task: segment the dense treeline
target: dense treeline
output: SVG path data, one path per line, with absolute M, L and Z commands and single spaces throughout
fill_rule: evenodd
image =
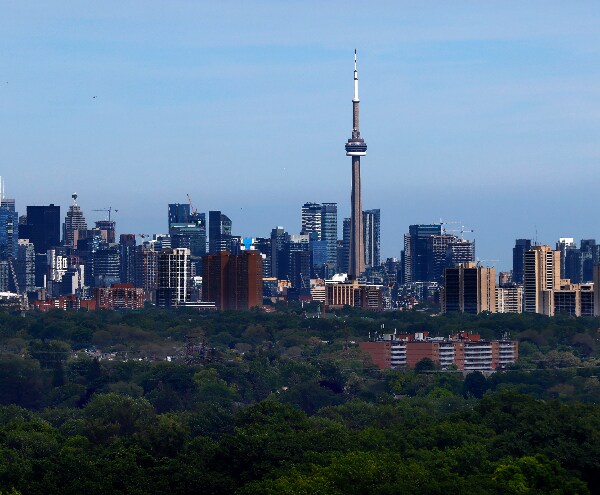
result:
M 20 354 L 37 352 L 39 359 L 45 353 L 94 348 L 121 353 L 128 352 L 130 357 L 164 358 L 177 352 L 188 337 L 203 339 L 211 346 L 221 350 L 235 350 L 243 352 L 260 347 L 270 347 L 291 355 L 317 352 L 334 353 L 349 341 L 365 340 L 376 331 L 406 333 L 425 331 L 437 336 L 447 336 L 463 330 L 479 333 L 489 339 L 506 337 L 520 341 L 521 354 L 526 365 L 547 361 L 550 367 L 574 365 L 581 360 L 599 357 L 600 318 L 547 317 L 533 314 L 483 314 L 475 316 L 460 314 L 437 316 L 418 311 L 402 312 L 372 313 L 349 309 L 323 319 L 309 309 L 283 306 L 273 314 L 259 311 L 241 312 L 219 312 L 200 314 L 190 311 L 167 312 L 155 309 L 133 312 L 102 311 L 94 312 L 74 312 L 54 311 L 47 313 L 31 313 L 24 317 L 0 313 L 0 352 Z M 551 355 L 549 359 L 545 357 L 550 352 L 571 354 Z M 324 341 L 330 344 L 325 347 L 319 345 Z
M 206 314 L 163 311 L 31 314 L 24 317 L 0 314 L 0 494 L 15 489 L 24 494 L 81 493 L 357 493 L 558 493 L 598 493 L 600 484 L 600 366 L 596 359 L 599 320 L 496 315 L 434 317 L 416 312 L 374 315 L 349 310 L 327 320 L 290 308 L 273 314 L 259 312 Z M 510 371 L 485 376 L 480 373 L 469 374 L 428 372 L 427 365 L 416 371 L 377 371 L 353 343 L 382 328 L 386 331 L 428 331 L 441 336 L 461 330 L 479 331 L 487 339 L 507 335 L 520 339 L 526 361 Z M 181 358 L 186 338 L 217 348 L 208 360 Z M 97 360 L 77 350 L 94 348 L 115 353 L 111 359 Z
M 325 407 L 310 416 L 295 407 L 270 399 L 251 406 L 232 410 L 221 404 L 214 404 L 212 417 L 195 410 L 158 414 L 147 399 L 113 393 L 95 395 L 82 409 L 48 410 L 38 414 L 13 406 L 0 407 L 0 481 L 25 493 L 248 493 L 556 493 L 573 494 L 593 492 L 600 479 L 600 415 L 597 406 L 542 401 L 509 392 L 500 392 L 476 401 L 444 396 L 374 403 L 355 400 L 342 405 Z

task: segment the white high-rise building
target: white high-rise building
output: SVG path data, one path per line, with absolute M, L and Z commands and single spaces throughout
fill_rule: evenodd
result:
M 321 220 L 322 204 L 309 202 L 303 205 L 301 211 L 301 234 L 309 234 L 315 231 L 318 235 L 317 240 L 321 240 L 322 228 L 322 218 Z
M 190 302 L 192 285 L 190 249 L 186 248 L 177 248 L 173 249 L 165 249 L 158 253 L 158 268 L 157 295 L 156 299 L 158 307 L 169 308 L 176 307 L 184 304 Z

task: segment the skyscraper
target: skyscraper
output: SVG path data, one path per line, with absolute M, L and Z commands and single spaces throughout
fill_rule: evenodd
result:
M 311 267 L 310 234 L 303 234 L 297 235 L 293 234 L 287 236 L 284 246 L 282 268 L 285 275 L 284 277 L 291 282 L 293 287 L 298 288 L 309 285 L 309 280 L 311 277 Z
M 513 282 L 519 284 L 523 283 L 524 257 L 524 253 L 531 249 L 531 239 L 516 239 L 515 243 L 515 247 L 513 249 L 513 274 L 512 278 Z
M 348 273 L 349 271 L 350 260 L 351 240 L 351 218 L 344 218 L 343 223 L 342 251 L 342 255 L 339 261 L 339 265 L 338 270 L 343 273 Z
M 380 264 L 380 209 L 371 209 L 363 212 L 364 249 L 365 255 L 365 266 L 368 268 L 378 267 Z
M 309 234 L 313 232 L 317 232 L 317 240 L 321 240 L 322 220 L 321 216 L 322 214 L 322 205 L 319 203 L 307 202 L 302 206 L 301 213 L 301 234 Z
M 143 289 L 148 292 L 154 291 L 157 287 L 158 257 L 158 252 L 151 248 L 150 243 L 144 243 L 144 244 L 136 246 L 135 259 L 135 286 Z
M 271 238 L 264 238 L 260 237 L 255 239 L 255 248 L 261 253 L 262 261 L 262 270 L 264 278 L 276 276 L 273 274 L 271 261 L 272 257 L 272 243 Z
M 82 229 L 87 229 L 87 223 L 79 205 L 77 203 L 77 193 L 72 194 L 73 204 L 70 206 L 65 218 L 63 225 L 63 244 L 70 247 L 74 246 L 74 241 L 75 231 Z
M 209 253 L 213 254 L 222 251 L 229 251 L 232 228 L 232 223 L 228 216 L 221 213 L 221 211 L 209 211 Z
M 218 309 L 225 310 L 243 310 L 262 305 L 263 290 L 262 285 L 262 258 L 258 250 L 244 250 L 237 255 L 221 252 L 203 257 L 203 283 L 202 300 L 215 303 Z
M 27 224 L 20 226 L 19 234 L 19 238 L 23 239 L 27 239 L 34 244 L 36 253 L 46 254 L 47 250 L 60 245 L 60 233 L 61 229 L 60 212 L 60 207 L 53 204 L 45 206 L 27 206 Z
M 346 155 L 352 157 L 352 182 L 351 205 L 351 220 L 350 253 L 349 267 L 348 274 L 350 278 L 356 278 L 364 272 L 364 240 L 363 236 L 361 188 L 360 169 L 360 157 L 366 155 L 367 146 L 363 138 L 361 138 L 359 126 L 359 104 L 357 62 L 355 49 L 354 66 L 354 83 L 353 110 L 353 126 L 351 138 L 347 142 L 345 146 Z
M 120 282 L 126 284 L 135 284 L 135 264 L 136 242 L 136 238 L 135 234 L 121 234 L 119 242 L 120 258 Z
M 310 246 L 309 249 L 311 258 L 312 268 L 310 275 L 316 276 L 320 278 L 326 278 L 328 270 L 326 269 L 328 252 L 327 249 L 327 243 L 323 240 L 318 240 L 316 231 L 308 235 L 311 237 L 309 242 Z
M 18 213 L 14 211 L 14 204 L 12 205 L 0 206 L 0 260 L 11 260 L 16 258 L 19 234 L 19 228 Z
M 206 217 L 204 213 L 199 213 L 196 211 L 190 212 L 190 204 L 168 204 L 168 219 L 169 231 L 172 241 L 172 248 L 189 248 L 193 261 L 197 266 L 199 273 L 200 263 L 200 257 L 206 254 Z
M 190 251 L 186 248 L 178 248 L 176 249 L 167 249 L 158 253 L 158 273 L 156 298 L 157 306 L 164 308 L 172 308 L 183 305 L 191 300 L 191 290 L 192 286 L 191 273 Z
M 49 249 L 60 245 L 61 224 L 60 211 L 60 206 L 50 205 L 44 206 L 27 206 L 27 223 L 19 225 L 19 239 L 28 239 L 34 246 L 36 257 L 35 271 L 36 287 L 44 287 L 44 280 L 47 270 L 47 253 Z
M 600 261 L 600 245 L 596 244 L 595 239 L 582 239 L 580 242 L 581 259 L 582 267 L 582 282 L 593 282 L 593 269 Z
M 281 279 L 285 278 L 287 267 L 284 257 L 285 253 L 285 245 L 288 234 L 283 227 L 279 226 L 271 230 L 271 272 L 272 276 Z
M 18 281 L 19 288 L 21 292 L 29 292 L 35 290 L 35 253 L 33 244 L 25 240 L 19 240 L 18 245 L 16 269 L 16 273 Z
M 442 238 L 442 231 L 441 224 L 416 224 L 409 226 L 409 233 L 404 236 L 403 264 L 404 278 L 405 283 L 434 281 L 443 274 L 447 244 L 451 240 Z M 441 263 L 442 254 L 444 263 L 439 267 L 439 271 L 437 274 L 434 269 L 436 265 L 433 260 L 436 248 L 439 253 Z M 435 243 L 432 239 L 433 235 L 437 237 Z
M 543 314 L 549 316 L 553 316 L 554 312 L 554 291 L 560 289 L 560 251 L 552 251 L 550 246 L 545 245 L 543 246 L 534 246 L 524 254 L 523 290 L 523 312 L 530 312 Z
M 583 282 L 583 261 L 581 248 L 571 247 L 565 250 L 564 263 L 560 262 L 564 270 L 561 274 L 561 279 L 568 279 L 573 283 L 578 284 Z
M 594 296 L 594 316 L 600 316 L 600 265 L 595 265 L 593 268 L 593 278 L 594 290 L 593 288 Z
M 337 252 L 337 239 L 338 235 L 337 218 L 337 203 L 323 203 L 321 211 L 321 239 L 326 242 L 327 256 L 327 264 L 331 267 L 336 268 L 338 263 Z
M 441 295 L 441 304 L 443 313 L 454 311 L 475 314 L 486 311 L 496 313 L 496 285 L 495 268 L 478 267 L 475 263 L 469 262 L 444 270 L 444 288 Z
M 574 238 L 560 238 L 556 245 L 556 250 L 560 252 L 560 276 L 564 279 L 569 278 L 566 274 L 565 265 L 567 254 L 570 250 L 577 250 Z
M 302 206 L 301 215 L 301 234 L 316 234 L 311 237 L 311 242 L 315 244 L 315 248 L 320 253 L 317 257 L 313 257 L 313 265 L 322 269 L 324 264 L 328 265 L 328 269 L 333 269 L 337 267 L 337 203 L 319 203 L 307 202 Z
M 102 243 L 100 249 L 94 252 L 92 257 L 93 261 L 93 267 L 94 287 L 108 287 L 113 284 L 119 283 L 121 274 L 120 251 L 120 246 L 116 244 L 106 244 Z
M 475 262 L 475 242 L 464 239 L 455 239 L 446 246 L 446 266 L 451 268 L 463 263 Z
M 190 221 L 191 213 L 189 204 L 182 204 L 177 203 L 173 204 L 168 204 L 168 221 L 169 229 L 171 229 L 172 224 L 178 224 L 187 223 Z
M 106 232 L 105 238 L 107 243 L 112 244 L 116 242 L 116 222 L 113 220 L 100 220 L 95 222 L 96 229 Z

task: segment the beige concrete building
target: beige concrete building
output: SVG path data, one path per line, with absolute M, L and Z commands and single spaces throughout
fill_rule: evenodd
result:
M 326 304 L 328 308 L 335 309 L 339 309 L 345 306 L 357 307 L 377 311 L 383 310 L 383 302 L 381 286 L 360 284 L 357 280 L 353 280 L 346 283 L 326 283 Z
M 524 254 L 523 303 L 523 312 L 530 312 L 544 314 L 550 316 L 554 315 L 554 292 L 560 289 L 560 251 L 553 251 L 550 246 L 545 245 L 541 246 L 534 246 Z
M 456 311 L 474 314 L 487 311 L 492 313 L 496 312 L 496 275 L 495 268 L 488 268 L 479 266 L 475 263 L 470 262 L 461 264 L 454 268 L 445 268 L 444 273 L 444 286 L 441 291 L 441 299 L 442 313 Z
M 496 287 L 496 312 L 501 313 L 522 313 L 522 304 L 523 290 L 522 286 L 514 285 L 515 286 Z
M 563 314 L 573 316 L 594 316 L 594 284 L 571 284 L 569 280 L 562 280 L 559 290 L 554 291 L 554 314 Z

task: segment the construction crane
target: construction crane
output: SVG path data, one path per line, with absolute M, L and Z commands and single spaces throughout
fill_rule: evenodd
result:
M 9 258 L 8 262 L 11 272 L 12 275 L 15 288 L 15 291 L 20 294 L 20 292 L 21 292 L 19 287 L 18 280 L 14 266 L 12 259 Z
M 190 212 L 192 216 L 193 216 L 197 215 L 198 211 L 197 209 L 193 207 L 191 198 L 189 194 L 186 194 L 190 208 Z
M 482 266 L 482 262 L 500 262 L 500 260 L 496 259 L 481 259 L 477 258 L 476 261 L 476 265 L 478 268 Z
M 447 231 L 445 225 L 458 224 L 462 223 L 458 221 L 444 221 L 441 217 L 439 220 L 439 223 L 441 227 L 442 232 L 444 235 Z
M 117 209 L 113 209 L 112 205 L 111 207 L 110 205 L 109 207 L 97 209 L 93 209 L 92 211 L 100 211 L 108 213 L 108 219 L 110 222 L 111 218 L 111 214 L 113 210 L 116 214 L 119 210 Z
M 475 231 L 471 229 L 466 229 L 465 226 L 461 226 L 461 228 L 459 229 L 444 229 L 444 233 L 451 232 L 456 232 L 461 234 L 461 237 L 464 241 L 464 233 L 467 232 L 472 233 Z

